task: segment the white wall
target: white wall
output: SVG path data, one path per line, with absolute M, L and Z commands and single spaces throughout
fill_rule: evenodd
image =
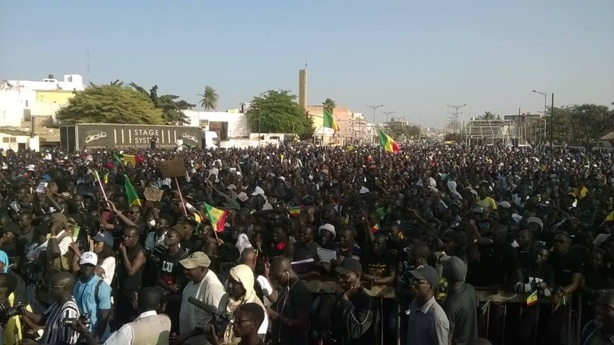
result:
M 19 144 L 25 144 L 25 148 L 30 148 L 39 151 L 39 146 L 40 144 L 38 135 L 32 138 L 28 136 L 16 136 L 4 133 L 0 133 L 0 148 L 6 150 L 10 149 L 14 151 L 18 151 Z
M 63 80 L 45 78 L 45 79 L 39 81 L 17 80 L 8 80 L 7 82 L 14 87 L 24 88 L 33 90 L 37 91 L 41 91 L 58 90 L 58 89 L 70 91 L 82 91 L 84 88 L 83 79 L 81 75 L 75 74 L 65 75 L 64 76 Z
M 21 127 L 21 122 L 24 116 L 24 109 L 35 101 L 35 92 L 30 90 L 6 89 L 0 89 L 0 126 L 9 127 Z
M 190 120 L 190 126 L 200 127 L 200 121 L 204 120 L 216 122 L 228 122 L 228 137 L 231 138 L 247 137 L 249 135 L 249 131 L 246 119 L 243 113 L 214 112 L 210 112 L 186 110 L 184 113 Z M 209 130 L 208 126 L 204 126 L 204 130 Z

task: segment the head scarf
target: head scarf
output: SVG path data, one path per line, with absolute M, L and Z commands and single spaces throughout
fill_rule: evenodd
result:
M 238 299 L 234 299 L 233 297 L 229 297 L 226 309 L 227 315 L 232 319 L 235 311 L 242 305 L 246 303 L 257 303 L 266 311 L 262 302 L 257 296 L 254 289 L 255 279 L 254 273 L 250 267 L 243 264 L 241 264 L 234 267 L 230 270 L 229 275 L 232 279 L 242 284 L 245 291 L 245 294 Z M 240 341 L 240 337 L 235 337 L 232 330 L 232 324 L 230 323 L 227 327 L 224 333 L 224 344 L 236 344 Z

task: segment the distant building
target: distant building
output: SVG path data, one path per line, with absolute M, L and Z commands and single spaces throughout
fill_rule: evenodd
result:
M 32 117 L 43 117 L 38 119 L 40 123 L 47 123 L 55 120 L 56 112 L 62 107 L 68 104 L 69 99 L 73 97 L 75 91 L 81 91 L 85 89 L 82 76 L 75 74 L 64 75 L 62 81 L 55 79 L 52 74 L 40 81 L 16 80 L 3 80 L 0 84 L 0 126 L 7 127 L 29 127 L 29 124 L 24 124 L 23 121 L 30 121 Z
M 185 110 L 184 113 L 190 120 L 189 125 L 199 127 L 206 131 L 212 131 L 216 132 L 220 141 L 224 141 L 229 139 L 244 138 L 249 138 L 250 133 L 245 114 L 232 109 L 228 112 L 211 112 L 201 111 Z
M 347 107 L 338 106 L 333 109 L 333 113 L 331 114 L 339 127 L 339 131 L 334 134 L 334 140 L 343 143 L 352 143 L 364 140 L 371 129 L 370 123 L 366 121 L 361 113 L 354 113 Z M 324 142 L 330 142 L 333 132 L 323 128 L 323 105 L 316 105 L 314 106 L 307 106 L 308 115 L 312 118 L 314 130 L 314 135 L 318 140 L 322 140 L 322 136 L 324 136 Z

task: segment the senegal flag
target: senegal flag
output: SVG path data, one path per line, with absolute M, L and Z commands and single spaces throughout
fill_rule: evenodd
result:
M 323 127 L 332 129 L 335 131 L 339 131 L 339 128 L 334 119 L 332 115 L 328 109 L 324 109 L 323 112 Z
M 226 219 L 228 211 L 219 209 L 212 206 L 206 203 L 205 204 L 208 218 L 213 228 L 216 232 L 223 232 L 225 227 Z
M 139 197 L 138 196 L 137 192 L 131 183 L 127 175 L 124 174 L 125 188 L 125 192 L 128 200 L 129 206 L 138 205 L 136 206 L 141 206 L 141 202 Z
M 399 147 L 397 143 L 389 136 L 382 131 L 380 129 L 379 140 L 380 144 L 383 149 L 387 152 L 391 152 L 396 153 L 399 151 Z
M 539 301 L 538 300 L 537 290 L 535 291 L 529 295 L 526 301 L 527 306 L 530 306 L 535 304 Z

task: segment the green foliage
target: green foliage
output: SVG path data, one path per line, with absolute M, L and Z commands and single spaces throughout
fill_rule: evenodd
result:
M 150 100 L 141 93 L 132 88 L 123 86 L 119 84 L 111 85 L 96 85 L 92 84 L 83 91 L 75 92 L 75 96 L 69 100 L 68 105 L 60 109 L 57 113 L 57 118 L 63 124 L 90 123 L 114 123 L 137 124 L 163 124 L 162 112 L 154 107 Z
M 486 111 L 484 114 L 484 115 L 478 117 L 478 119 L 483 120 L 494 120 L 498 117 L 495 114 L 489 111 Z
M 458 133 L 447 133 L 444 137 L 444 141 L 451 141 L 459 143 L 462 142 L 462 136 Z
M 296 96 L 285 90 L 270 90 L 259 97 L 254 96 L 249 109 L 246 113 L 248 123 L 252 132 L 269 133 L 293 133 L 298 134 L 302 139 L 313 134 L 312 120 L 307 115 L 305 111 L 295 102 Z
M 204 91 L 203 94 L 199 94 L 197 95 L 201 97 L 200 103 L 199 101 L 200 106 L 204 108 L 207 111 L 214 110 L 217 108 L 218 102 L 219 97 L 215 90 L 210 86 L 206 86 Z
M 185 124 L 189 123 L 189 119 L 183 112 L 183 110 L 188 110 L 195 106 L 183 100 L 178 100 L 179 96 L 169 94 L 158 96 L 158 86 L 155 85 L 148 91 L 135 83 L 129 83 L 133 88 L 144 95 L 148 97 L 156 108 L 162 110 L 162 115 L 166 124 L 179 124 L 183 123 Z
M 608 106 L 603 106 L 591 104 L 582 104 L 584 105 L 565 106 L 554 109 L 554 143 L 558 144 L 581 145 L 590 148 L 594 146 L 601 137 L 614 130 L 614 111 L 608 110 Z M 550 141 L 550 116 L 547 117 L 548 129 L 547 141 Z M 550 109 L 547 113 L 551 114 Z
M 387 134 L 397 141 L 401 141 L 419 139 L 420 133 L 420 127 L 413 125 L 409 125 L 403 122 L 390 122 L 387 130 Z
M 335 101 L 329 98 L 327 98 L 322 104 L 324 109 L 327 110 L 332 114 L 333 114 L 333 111 L 335 107 L 336 109 L 336 105 Z

